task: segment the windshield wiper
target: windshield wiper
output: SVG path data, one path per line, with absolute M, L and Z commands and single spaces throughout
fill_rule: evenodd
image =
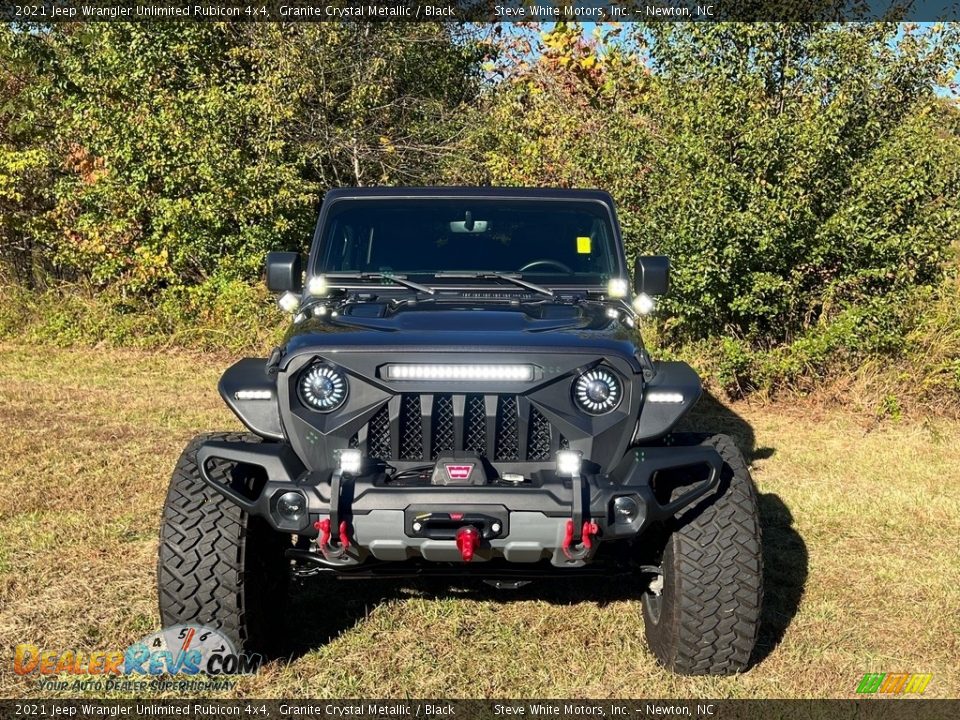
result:
M 509 282 L 520 287 L 545 295 L 551 298 L 556 297 L 554 292 L 548 288 L 523 279 L 518 273 L 514 273 L 487 271 L 479 272 L 439 272 L 434 275 L 435 278 L 495 279 Z
M 407 279 L 405 275 L 398 275 L 390 273 L 374 272 L 361 272 L 357 273 L 333 273 L 324 275 L 328 282 L 340 279 L 377 280 L 387 280 L 393 282 L 410 289 L 430 295 L 434 295 L 436 291 L 435 289 Z

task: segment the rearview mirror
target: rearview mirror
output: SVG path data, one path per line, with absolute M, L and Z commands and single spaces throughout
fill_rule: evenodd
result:
M 469 224 L 465 221 L 452 221 L 449 223 L 450 231 L 454 233 L 474 233 L 481 234 L 486 232 L 488 224 L 486 220 L 474 220 Z
M 667 294 L 669 286 L 669 258 L 665 256 L 641 256 L 636 259 L 634 282 L 634 288 L 637 294 L 643 293 L 650 297 Z
M 302 258 L 299 253 L 291 252 L 281 252 L 273 251 L 266 254 L 266 283 L 269 290 L 276 292 L 282 292 L 289 291 L 297 293 L 302 290 Z

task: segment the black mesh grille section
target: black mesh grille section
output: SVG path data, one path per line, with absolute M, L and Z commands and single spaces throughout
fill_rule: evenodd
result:
M 354 433 L 350 438 L 348 442 L 348 448 L 355 449 L 359 447 L 359 441 L 358 434 Z
M 496 427 L 495 460 L 519 460 L 519 428 L 516 396 L 508 395 L 498 397 Z
M 439 395 L 434 398 L 433 412 L 431 416 L 431 429 L 432 433 L 431 444 L 431 459 L 436 459 L 441 452 L 453 450 L 455 441 L 454 422 L 454 412 L 452 399 L 450 395 Z
M 550 459 L 551 441 L 551 427 L 549 421 L 536 408 L 532 408 L 530 418 L 528 444 L 527 459 L 531 461 L 541 461 Z
M 466 398 L 464 425 L 464 449 L 478 453 L 486 456 L 486 445 L 487 441 L 486 432 L 486 419 L 484 397 L 479 395 L 471 395 Z
M 521 441 L 518 397 L 514 395 L 496 395 L 495 428 L 487 428 L 486 402 L 495 395 L 469 394 L 463 398 L 462 439 L 456 431 L 460 418 L 454 414 L 454 394 L 435 394 L 429 408 L 423 408 L 419 393 L 401 394 L 398 423 L 391 425 L 388 407 L 384 406 L 368 421 L 366 447 L 368 455 L 376 459 L 413 461 L 436 460 L 441 453 L 463 449 L 487 457 L 489 440 L 494 446 L 492 461 L 515 461 L 546 462 L 552 458 L 554 443 L 561 449 L 569 449 L 570 443 L 537 408 L 531 407 L 525 428 L 526 452 L 522 458 L 520 452 Z M 430 412 L 429 432 L 424 434 L 423 411 Z M 348 448 L 358 447 L 358 437 L 354 435 L 348 439 Z M 399 445 L 395 456 L 391 440 Z M 429 448 L 424 452 L 424 440 L 429 440 Z M 391 433 L 399 433 L 397 439 Z
M 407 394 L 402 397 L 400 416 L 400 459 L 407 460 L 423 460 L 423 438 L 420 396 L 415 394 Z
M 367 440 L 368 454 L 371 457 L 385 460 L 390 459 L 391 449 L 391 443 L 389 413 L 388 406 L 384 405 L 371 419 L 368 424 L 368 436 Z

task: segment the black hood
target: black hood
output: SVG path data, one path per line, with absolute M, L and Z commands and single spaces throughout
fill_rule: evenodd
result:
M 286 356 L 335 348 L 344 350 L 417 348 L 423 350 L 434 349 L 519 350 L 562 350 L 614 353 L 632 360 L 640 347 L 639 336 L 628 324 L 628 316 L 622 306 L 612 318 L 613 305 L 601 302 L 508 304 L 437 303 L 433 300 L 396 307 L 386 302 L 344 303 L 317 316 L 310 307 L 303 314 L 308 316 L 292 326 L 286 338 Z

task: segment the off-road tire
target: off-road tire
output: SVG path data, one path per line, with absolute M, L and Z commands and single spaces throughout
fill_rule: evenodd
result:
M 157 571 L 160 615 L 163 626 L 191 623 L 218 629 L 232 641 L 237 651 L 273 656 L 276 652 L 281 635 L 289 572 L 282 550 L 290 545 L 288 536 L 275 532 L 260 518 L 246 514 L 239 507 L 205 484 L 200 476 L 196 454 L 202 442 L 210 440 L 257 443 L 262 441 L 258 436 L 238 433 L 209 433 L 194 438 L 184 450 L 173 473 L 163 510 Z M 208 468 L 211 476 L 231 474 L 233 483 L 256 482 L 253 468 L 220 463 Z
M 725 461 L 717 493 L 682 512 L 669 528 L 662 554 L 663 586 L 661 596 L 645 593 L 642 603 L 648 645 L 660 663 L 672 671 L 692 675 L 727 675 L 747 670 L 759 631 L 762 599 L 762 568 L 761 535 L 756 493 L 746 462 L 731 437 L 716 434 L 700 443 L 713 446 Z

